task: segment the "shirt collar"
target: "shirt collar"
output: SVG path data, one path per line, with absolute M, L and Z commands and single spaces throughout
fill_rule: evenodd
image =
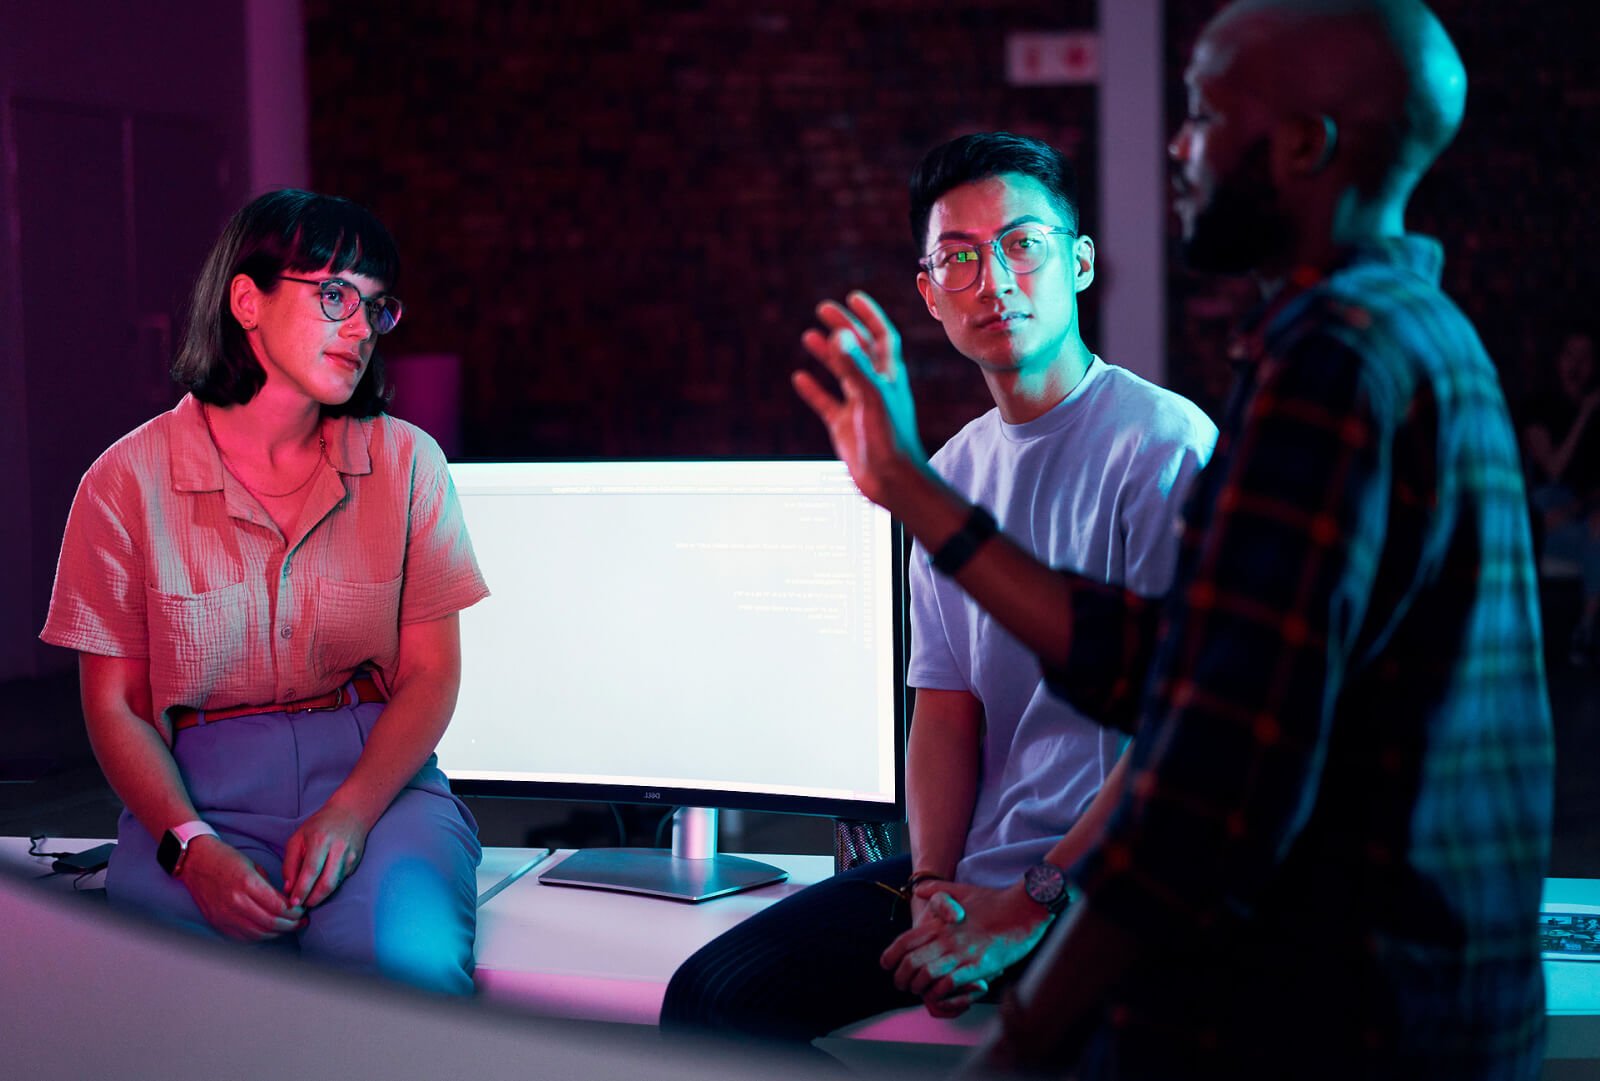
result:
M 326 452 L 329 463 L 339 472 L 346 475 L 362 475 L 372 473 L 369 441 L 373 426 L 348 416 L 334 417 L 325 417 L 322 422 L 322 433 L 326 443 Z
M 175 490 L 190 492 L 218 491 L 224 489 L 224 467 L 218 450 L 209 433 L 201 402 L 192 394 L 187 394 L 173 410 L 174 421 L 170 441 L 172 483 Z M 341 474 L 361 475 L 371 473 L 371 459 L 368 441 L 371 428 L 348 416 L 323 418 L 321 424 L 328 462 Z
M 1442 278 L 1443 247 L 1436 239 L 1420 234 L 1404 234 L 1399 236 L 1374 239 L 1348 247 L 1327 267 L 1300 266 L 1292 270 L 1275 292 L 1267 297 L 1247 314 L 1228 341 L 1228 357 L 1237 365 L 1252 365 L 1264 355 L 1263 342 L 1268 329 L 1299 299 L 1335 273 L 1366 267 L 1385 267 L 1422 278 L 1430 285 L 1438 286 Z
M 173 488 L 178 491 L 198 492 L 223 490 L 224 485 L 224 469 L 220 454 L 209 434 L 201 402 L 192 394 L 187 394 L 172 411 L 174 421 L 169 441 Z

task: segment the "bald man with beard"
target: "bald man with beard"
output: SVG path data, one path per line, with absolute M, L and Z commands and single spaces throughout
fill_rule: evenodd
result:
M 1188 115 L 1170 146 L 1186 258 L 1195 268 L 1256 276 L 1264 299 L 1229 344 L 1239 372 L 1215 453 L 1185 509 L 1180 563 L 1172 591 L 1152 599 L 1039 565 L 926 467 L 894 330 L 863 297 L 831 310 L 806 344 L 842 384 L 837 396 L 807 372 L 795 378 L 865 495 L 891 510 L 965 590 L 1038 655 L 1052 687 L 1087 716 L 1136 734 L 1128 786 L 1101 846 L 1069 871 L 1083 901 L 1068 908 L 1013 992 L 977 1065 L 1095 1078 L 1538 1078 L 1545 1017 L 1536 920 L 1549 845 L 1552 751 L 1531 549 L 1516 441 L 1494 369 L 1469 321 L 1439 289 L 1442 247 L 1403 226 L 1410 192 L 1461 124 L 1467 75 L 1435 15 L 1413 0 L 1244 0 L 1226 7 L 1203 31 L 1187 70 Z M 961 965 L 922 974 L 917 989 L 933 997 L 967 976 Z

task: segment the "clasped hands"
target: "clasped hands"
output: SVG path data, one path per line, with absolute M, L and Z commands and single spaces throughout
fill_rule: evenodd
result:
M 956 1017 L 987 992 L 993 979 L 1032 952 L 1053 920 L 1053 915 L 1027 897 L 1020 884 L 1002 889 L 937 880 L 924 880 L 915 886 L 912 904 L 913 926 L 897 938 L 880 957 L 880 965 L 892 974 L 896 987 L 921 997 L 930 1015 L 943 1018 Z
M 369 829 L 350 811 L 331 803 L 323 806 L 300 826 L 286 843 L 282 891 L 272 884 L 265 870 L 242 852 L 216 837 L 201 837 L 192 842 L 181 879 L 209 924 L 225 937 L 242 941 L 266 941 L 305 927 L 308 912 L 328 898 L 359 864 Z

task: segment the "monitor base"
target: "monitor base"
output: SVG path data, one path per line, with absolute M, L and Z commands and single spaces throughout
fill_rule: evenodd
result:
M 739 856 L 719 854 L 697 859 L 676 856 L 667 849 L 627 848 L 600 848 L 577 850 L 539 877 L 540 884 L 608 890 L 648 895 L 692 904 L 788 879 L 787 872 L 775 866 Z

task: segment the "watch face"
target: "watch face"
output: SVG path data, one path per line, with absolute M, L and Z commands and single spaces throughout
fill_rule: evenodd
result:
M 1025 890 L 1030 899 L 1055 911 L 1066 894 L 1066 883 L 1064 873 L 1060 868 L 1048 863 L 1039 863 L 1029 868 L 1025 874 L 1024 882 Z
M 169 830 L 164 833 L 158 847 L 156 857 L 159 866 L 169 875 L 174 875 L 184 847 L 176 834 Z

